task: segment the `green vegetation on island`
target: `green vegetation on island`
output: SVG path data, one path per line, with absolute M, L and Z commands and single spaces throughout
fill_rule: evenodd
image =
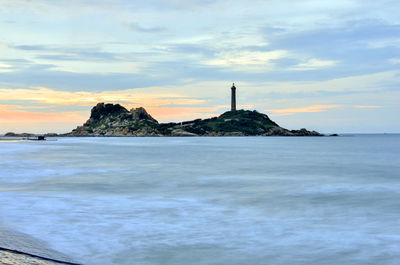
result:
M 142 107 L 129 110 L 118 104 L 112 104 L 98 103 L 91 111 L 91 115 L 88 121 L 83 124 L 64 136 L 323 136 L 320 133 L 304 129 L 296 130 L 288 130 L 281 127 L 273 121 L 265 114 L 260 113 L 256 111 L 244 110 L 240 110 L 228 111 L 217 117 L 187 121 L 176 123 L 159 123 Z

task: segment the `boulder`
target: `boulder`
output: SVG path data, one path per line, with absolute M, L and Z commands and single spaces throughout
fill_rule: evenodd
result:
M 35 136 L 35 134 L 29 133 L 20 133 L 8 132 L 3 136 L 8 137 L 31 137 Z
M 263 136 L 294 136 L 294 134 L 286 129 L 279 127 L 272 127 L 268 132 L 263 134 Z
M 181 129 L 174 129 L 173 131 L 172 129 L 171 136 L 198 136 L 197 134 L 188 132 Z
M 130 112 L 132 115 L 133 119 L 138 120 L 146 120 L 151 121 L 157 123 L 158 123 L 157 120 L 156 120 L 149 114 L 147 112 L 143 107 L 138 107 L 140 108 L 131 109 Z

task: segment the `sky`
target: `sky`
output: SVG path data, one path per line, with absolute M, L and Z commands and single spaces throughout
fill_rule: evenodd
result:
M 235 81 L 238 108 L 257 110 L 266 114 L 281 126 L 290 129 L 306 128 L 326 133 L 400 133 L 400 1 L 394 0 L 151 0 L 144 1 L 126 0 L 98 0 L 94 1 L 60 0 L 0 0 L 0 132 L 66 133 L 87 120 L 91 109 L 97 102 L 118 103 L 129 109 L 141 106 L 160 122 L 189 120 L 216 116 L 230 109 L 230 88 Z

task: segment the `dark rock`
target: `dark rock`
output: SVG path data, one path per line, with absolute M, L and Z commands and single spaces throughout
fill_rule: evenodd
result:
M 265 136 L 295 136 L 295 134 L 288 130 L 280 127 L 273 127 L 267 132 L 262 135 Z
M 35 134 L 29 133 L 18 133 L 20 134 L 12 132 L 8 132 L 3 136 L 8 137 L 31 137 L 35 136 Z
M 56 133 L 47 133 L 43 136 L 48 137 L 56 137 L 59 135 Z
M 172 129 L 171 136 L 198 136 L 197 134 L 188 132 L 181 129 L 174 129 L 173 131 Z
M 324 135 L 319 133 L 315 131 L 308 131 L 307 129 L 303 128 L 299 130 L 291 130 L 292 133 L 296 136 L 324 136 Z
M 3 136 L 10 137 L 16 137 L 19 135 L 13 132 L 8 132 Z
M 256 112 L 258 111 L 240 110 L 235 111 L 229 111 L 224 113 L 218 117 L 208 118 L 210 119 L 199 119 L 177 123 L 159 124 L 159 131 L 164 135 L 170 135 L 171 131 L 175 129 L 180 129 L 195 134 L 203 136 L 252 136 L 261 135 L 267 132 L 274 127 L 279 127 L 276 123 L 270 120 L 267 115 Z
M 156 123 L 158 123 L 151 115 L 147 113 L 147 111 L 142 107 L 138 107 L 140 108 L 132 109 L 130 111 L 132 114 L 133 119 L 138 120 L 143 120 L 141 119 L 152 121 Z
M 92 108 L 90 118 L 81 126 L 79 126 L 71 132 L 62 136 L 262 136 L 322 136 L 317 132 L 304 129 L 290 131 L 281 127 L 270 119 L 267 115 L 254 111 L 244 110 L 228 111 L 217 117 L 206 119 L 199 119 L 177 123 L 167 123 L 159 124 L 144 108 L 140 107 L 129 111 L 118 104 L 110 104 L 100 103 Z
M 222 135 L 224 136 L 244 136 L 246 135 L 242 132 L 227 132 Z
M 114 115 L 112 116 L 118 115 L 124 113 L 128 113 L 128 110 L 118 104 L 111 104 L 99 103 L 94 107 L 92 109 L 90 118 L 94 120 L 98 120 L 102 118 L 103 116 L 108 115 Z
M 158 123 L 155 119 L 148 114 L 144 108 L 137 108 L 130 111 L 118 104 L 108 104 L 100 103 L 92 108 L 90 118 L 81 126 L 79 126 L 71 132 L 64 136 L 150 136 L 156 136 L 160 135 L 157 129 Z

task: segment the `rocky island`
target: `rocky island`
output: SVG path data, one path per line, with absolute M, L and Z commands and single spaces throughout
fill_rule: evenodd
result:
M 155 119 L 142 107 L 129 110 L 118 104 L 111 104 L 99 103 L 92 108 L 90 118 L 81 126 L 79 126 L 71 132 L 62 136 L 324 136 L 316 131 L 309 131 L 305 129 L 295 130 L 289 130 L 281 127 L 266 115 L 256 111 L 244 110 L 234 110 L 228 111 L 217 117 L 174 123 L 160 123 Z

